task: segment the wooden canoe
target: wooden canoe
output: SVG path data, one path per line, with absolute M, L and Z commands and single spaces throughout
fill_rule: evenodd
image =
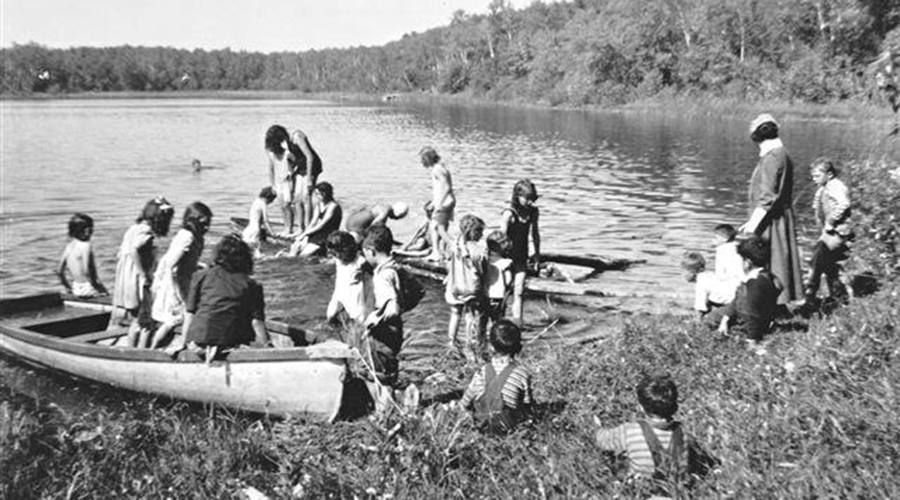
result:
M 100 302 L 64 300 L 57 292 L 23 298 L 0 300 L 0 349 L 28 363 L 58 370 L 77 376 L 132 390 L 196 402 L 220 404 L 232 408 L 278 416 L 301 414 L 313 420 L 333 421 L 341 406 L 348 361 L 354 354 L 345 343 L 331 341 L 305 347 L 284 347 L 234 350 L 208 364 L 195 353 L 183 350 L 175 360 L 161 350 L 139 349 L 115 346 L 115 341 L 126 334 L 125 329 L 107 330 L 111 307 Z M 272 322 L 267 324 L 276 345 L 292 346 L 302 342 L 303 332 L 282 323 Z

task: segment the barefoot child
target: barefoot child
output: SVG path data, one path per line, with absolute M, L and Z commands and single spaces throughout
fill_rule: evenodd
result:
M 314 255 L 322 249 L 328 236 L 339 229 L 342 218 L 342 210 L 340 205 L 334 200 L 332 184 L 323 182 L 315 186 L 314 193 L 317 209 L 316 218 L 305 230 L 294 236 L 295 240 L 287 255 L 304 257 Z
M 432 204 L 433 212 L 431 218 L 431 234 L 432 240 L 431 244 L 432 250 L 431 260 L 441 260 L 445 258 L 450 240 L 448 236 L 448 226 L 453 217 L 456 200 L 453 190 L 452 181 L 449 169 L 440 162 L 441 158 L 432 147 L 425 147 L 419 152 L 423 166 L 430 171 L 432 186 Z
M 507 300 L 513 284 L 512 261 L 508 257 L 511 250 L 511 243 L 504 233 L 498 229 L 487 236 L 488 260 L 486 279 L 486 285 L 489 304 L 487 310 L 488 319 L 494 323 L 505 316 Z
M 152 303 L 151 287 L 153 270 L 156 262 L 154 241 L 156 237 L 167 235 L 174 212 L 173 206 L 161 197 L 148 202 L 134 224 L 126 231 L 119 249 L 115 285 L 113 291 L 112 304 L 114 308 L 110 323 L 111 327 L 125 324 L 129 325 L 127 340 L 130 347 L 137 347 L 140 338 L 147 339 L 153 326 L 151 315 Z
M 395 255 L 421 258 L 428 256 L 431 252 L 431 237 L 430 233 L 431 221 L 433 212 L 431 199 L 424 204 L 423 209 L 425 215 L 425 219 L 418 229 L 400 249 L 394 251 Z
M 357 242 L 361 242 L 365 236 L 366 231 L 373 226 L 386 224 L 389 219 L 402 219 L 407 215 L 409 208 L 407 204 L 403 202 L 397 202 L 392 204 L 379 204 L 369 207 L 360 207 L 350 213 L 346 220 L 345 225 L 346 230 L 353 235 Z
M 242 239 L 253 249 L 255 258 L 261 257 L 261 245 L 267 236 L 274 234 L 269 221 L 267 206 L 273 202 L 277 197 L 272 187 L 265 187 L 260 192 L 258 196 L 251 205 L 248 220 L 248 224 L 242 232 Z
M 362 324 L 373 308 L 374 300 L 372 288 L 372 277 L 366 259 L 360 254 L 359 246 L 351 233 L 341 231 L 337 231 L 328 236 L 325 245 L 329 256 L 334 257 L 335 269 L 335 281 L 333 294 L 327 308 L 326 316 L 329 322 L 334 322 L 343 310 L 352 321 Z
M 192 277 L 197 269 L 204 246 L 204 237 L 208 230 L 211 222 L 212 212 L 206 205 L 200 202 L 193 202 L 185 209 L 182 227 L 171 240 L 169 248 L 160 260 L 154 276 L 152 318 L 160 324 L 152 340 L 150 348 L 155 349 L 163 342 L 172 330 L 183 322 L 184 306 L 190 287 Z M 137 347 L 147 347 L 143 342 Z
M 273 125 L 267 130 L 264 141 L 264 147 L 266 152 L 268 172 L 270 184 L 280 200 L 284 227 L 282 234 L 286 235 L 294 232 L 295 215 L 294 208 L 294 159 L 288 144 L 290 138 L 286 129 L 280 125 Z
M 451 314 L 448 326 L 448 332 L 451 348 L 458 348 L 457 335 L 461 315 L 465 314 L 466 326 L 462 348 L 466 358 L 473 361 L 484 354 L 486 317 L 483 313 L 486 300 L 485 276 L 487 269 L 487 258 L 484 247 L 480 244 L 485 224 L 481 219 L 472 215 L 466 215 L 460 221 L 460 235 L 452 249 L 448 260 L 445 298 L 451 309 Z
M 76 213 L 69 220 L 68 229 L 70 240 L 63 253 L 58 268 L 57 273 L 61 283 L 67 292 L 77 297 L 88 298 L 108 294 L 107 290 L 98 279 L 93 251 L 90 243 L 90 239 L 93 233 L 93 219 L 86 214 Z M 72 276 L 72 284 L 67 280 L 66 273 L 67 269 Z
M 518 423 L 523 420 L 533 403 L 531 376 L 527 369 L 517 362 L 516 358 L 522 347 L 521 332 L 518 326 L 502 318 L 491 327 L 490 342 L 494 352 L 490 362 L 486 363 L 473 377 L 460 402 L 462 408 L 472 410 L 476 425 L 480 430 L 495 433 L 504 433 L 513 430 Z
M 313 193 L 316 186 L 318 177 L 322 172 L 322 160 L 311 144 L 306 134 L 299 129 L 295 129 L 290 136 L 289 149 L 291 153 L 292 170 L 293 174 L 295 212 L 298 225 L 300 230 L 304 230 L 312 223 L 314 215 L 313 200 Z
M 501 229 L 511 241 L 512 245 L 510 257 L 513 263 L 514 282 L 512 307 L 513 319 L 521 325 L 523 321 L 523 296 L 526 277 L 528 269 L 529 245 L 529 235 L 530 233 L 534 249 L 533 264 L 537 270 L 540 260 L 540 238 L 538 221 L 539 211 L 535 203 L 538 197 L 536 189 L 532 182 L 526 178 L 517 182 L 514 186 L 509 207 L 502 212 Z

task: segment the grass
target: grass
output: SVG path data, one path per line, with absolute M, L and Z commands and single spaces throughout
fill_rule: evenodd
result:
M 435 363 L 449 382 L 422 386 L 425 404 L 411 415 L 394 414 L 319 426 L 296 420 L 274 422 L 261 418 L 153 400 L 115 412 L 98 408 L 78 416 L 66 416 L 36 401 L 6 393 L 0 411 L 0 498 L 234 498 L 248 484 L 275 498 L 611 498 L 642 498 L 644 492 L 624 479 L 624 461 L 604 454 L 592 444 L 593 415 L 609 426 L 637 416 L 634 387 L 643 373 L 668 370 L 680 384 L 681 417 L 690 433 L 723 464 L 693 492 L 696 498 L 900 498 L 900 406 L 898 402 L 900 342 L 900 284 L 890 281 L 874 296 L 859 299 L 827 316 L 784 324 L 770 339 L 765 356 L 745 350 L 740 340 L 718 337 L 691 320 L 664 316 L 623 317 L 606 340 L 582 346 L 533 348 L 522 356 L 534 374 L 538 406 L 535 419 L 507 438 L 484 437 L 475 431 L 467 415 L 444 403 L 459 391 L 471 372 L 461 362 L 442 358 Z

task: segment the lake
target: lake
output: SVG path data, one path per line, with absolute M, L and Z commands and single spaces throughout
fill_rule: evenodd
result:
M 691 285 L 685 282 L 678 264 L 684 251 L 700 251 L 712 257 L 711 228 L 718 223 L 742 224 L 746 216 L 746 186 L 758 154 L 746 131 L 751 116 L 736 118 L 690 118 L 664 113 L 613 113 L 454 104 L 325 102 L 308 100 L 176 99 L 155 98 L 0 102 L 0 296 L 9 297 L 60 288 L 54 271 L 67 240 L 67 221 L 74 211 L 89 213 L 95 220 L 94 246 L 101 280 L 110 287 L 114 281 L 115 257 L 122 235 L 148 199 L 162 194 L 177 207 L 173 228 L 179 227 L 184 206 L 199 199 L 215 212 L 207 248 L 230 230 L 229 217 L 245 217 L 251 202 L 268 182 L 263 145 L 264 132 L 274 122 L 305 131 L 324 161 L 323 181 L 331 182 L 346 212 L 356 206 L 402 200 L 412 205 L 411 216 L 391 224 L 397 240 L 404 240 L 423 221 L 421 206 L 429 197 L 429 176 L 416 155 L 423 145 L 434 145 L 451 170 L 458 199 L 457 216 L 473 212 L 494 228 L 517 180 L 530 177 L 540 193 L 542 247 L 547 251 L 644 259 L 647 263 L 598 278 L 611 293 L 643 293 L 690 307 Z M 783 119 L 782 136 L 795 162 L 796 201 L 804 249 L 814 234 L 809 207 L 813 192 L 807 166 L 815 157 L 826 154 L 841 160 L 860 154 L 877 128 L 855 121 Z M 269 315 L 304 323 L 321 319 L 332 285 L 331 265 L 278 259 L 259 263 L 256 276 L 265 287 Z M 448 313 L 436 286 L 410 320 L 413 328 L 445 329 Z M 210 168 L 195 175 L 190 165 L 194 157 Z M 280 220 L 279 210 L 272 204 L 271 215 Z M 169 242 L 163 238 L 157 244 L 162 252 Z

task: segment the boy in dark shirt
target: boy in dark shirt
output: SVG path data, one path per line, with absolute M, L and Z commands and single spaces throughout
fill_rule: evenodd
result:
M 742 257 L 745 276 L 738 288 L 733 302 L 723 307 L 721 311 L 722 317 L 718 328 L 719 332 L 727 335 L 730 331 L 744 336 L 751 348 L 759 348 L 759 343 L 769 331 L 778 309 L 777 300 L 782 288 L 777 278 L 766 268 L 769 260 L 769 248 L 759 236 L 753 235 L 739 243 L 737 252 Z

